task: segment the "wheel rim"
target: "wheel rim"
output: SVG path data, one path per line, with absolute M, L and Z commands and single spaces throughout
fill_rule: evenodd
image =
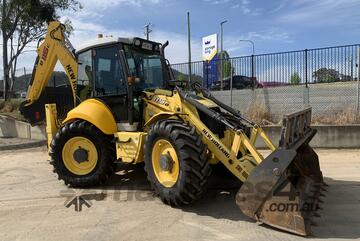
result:
M 64 146 L 62 152 L 62 158 L 65 166 L 68 170 L 74 174 L 79 175 L 86 175 L 90 173 L 95 167 L 97 163 L 98 159 L 98 153 L 96 147 L 93 142 L 86 138 L 78 136 L 79 137 L 74 137 L 68 140 Z
M 177 154 L 175 149 L 170 142 L 164 139 L 159 139 L 161 140 L 156 141 L 153 147 L 152 152 L 152 164 L 155 175 L 158 181 L 164 186 L 168 188 L 174 186 L 178 179 L 179 175 L 179 162 Z

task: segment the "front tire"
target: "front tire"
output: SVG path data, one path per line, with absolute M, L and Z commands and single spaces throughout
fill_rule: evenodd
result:
M 113 172 L 113 163 L 115 159 L 115 151 L 113 145 L 110 140 L 110 137 L 104 134 L 92 124 L 88 122 L 80 120 L 77 120 L 62 127 L 53 139 L 50 146 L 51 163 L 54 168 L 54 172 L 57 173 L 59 180 L 63 180 L 65 184 L 72 187 L 81 188 L 91 187 L 100 184 L 105 183 Z
M 194 127 L 177 120 L 162 120 L 153 125 L 148 135 L 145 145 L 145 169 L 147 177 L 156 193 L 164 203 L 173 206 L 179 206 L 191 203 L 200 198 L 206 189 L 209 177 L 211 173 L 211 169 L 207 159 L 207 147 L 202 141 L 200 136 L 196 132 Z

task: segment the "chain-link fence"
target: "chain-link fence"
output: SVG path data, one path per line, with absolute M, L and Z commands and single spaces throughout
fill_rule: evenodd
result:
M 360 45 L 336 46 L 335 47 L 266 54 L 213 60 L 209 63 L 201 61 L 191 63 L 191 79 L 201 83 L 212 91 L 217 98 L 239 110 L 258 119 L 265 119 L 277 122 L 283 114 L 299 110 L 307 106 L 312 106 L 314 117 L 324 122 L 339 123 L 335 120 L 344 120 L 350 122 L 359 121 L 358 115 L 360 110 L 359 63 Z M 32 69 L 19 68 L 16 72 L 12 96 L 17 97 L 24 96 L 31 79 Z M 189 77 L 189 63 L 172 64 L 173 71 L 177 80 L 188 81 Z M 67 83 L 65 72 L 54 72 L 49 83 L 50 86 L 60 86 Z M 0 75 L 0 98 L 3 94 L 4 84 Z
M 11 77 L 9 75 L 9 87 L 10 89 L 12 84 L 13 86 L 11 96 L 18 98 L 22 96 L 23 96 L 26 91 L 31 79 L 32 70 L 31 69 L 21 68 L 17 68 L 15 72 L 15 77 L 14 81 L 11 81 Z M 4 91 L 3 71 L 3 69 L 0 69 L 0 97 L 3 97 Z
M 9 81 L 9 88 L 11 88 L 11 84 L 13 84 L 13 91 L 12 90 L 11 96 L 15 98 L 24 98 L 26 94 L 32 75 L 32 69 L 21 68 L 17 68 L 15 73 L 15 77 L 13 83 L 11 79 Z M 55 71 L 49 81 L 49 86 L 59 86 L 68 84 L 67 80 L 66 73 L 62 71 Z M 0 71 L 0 98 L 3 98 L 4 90 L 3 74 L 3 70 L 1 68 Z
M 356 119 L 359 112 L 359 63 L 360 45 L 336 46 L 335 47 L 266 54 L 214 60 L 210 62 L 197 62 L 191 63 L 191 79 L 210 89 L 217 98 L 243 112 L 253 115 L 260 115 L 269 120 L 277 122 L 283 114 L 295 111 L 308 106 L 312 106 L 315 119 L 322 119 L 322 123 L 328 121 L 323 118 L 349 118 Z M 189 73 L 188 63 L 171 65 L 177 80 L 188 81 Z

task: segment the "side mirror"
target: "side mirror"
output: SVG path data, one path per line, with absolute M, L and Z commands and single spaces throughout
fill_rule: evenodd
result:
M 131 86 L 137 84 L 138 84 L 142 81 L 141 80 L 139 77 L 135 77 L 132 76 L 128 77 L 128 85 Z
M 135 83 L 135 77 L 129 76 L 127 80 L 128 80 L 128 85 L 131 86 Z

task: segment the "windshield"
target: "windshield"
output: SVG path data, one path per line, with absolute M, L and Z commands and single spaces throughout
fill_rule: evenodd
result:
M 125 53 L 129 69 L 129 73 L 132 77 L 136 77 L 140 78 L 140 82 L 136 86 L 137 88 L 142 90 L 147 89 L 159 88 L 163 87 L 164 77 L 165 76 L 162 63 L 161 57 L 159 53 L 155 53 L 151 51 L 137 49 L 129 46 L 125 46 Z

